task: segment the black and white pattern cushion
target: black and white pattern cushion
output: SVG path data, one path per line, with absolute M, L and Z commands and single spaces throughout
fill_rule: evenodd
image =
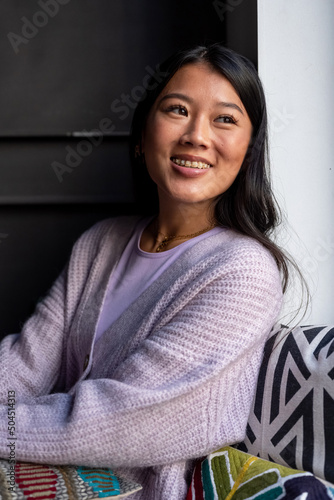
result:
M 334 483 L 334 326 L 304 326 L 290 330 L 285 326 L 271 335 L 266 344 L 264 357 L 260 371 L 254 403 L 247 426 L 247 436 L 244 442 L 239 444 L 238 448 L 249 453 L 287 466 L 312 472 L 317 476 Z

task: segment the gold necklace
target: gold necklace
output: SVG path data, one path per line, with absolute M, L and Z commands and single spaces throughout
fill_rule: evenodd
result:
M 191 238 L 198 236 L 206 232 L 215 227 L 215 223 L 210 224 L 210 226 L 209 226 L 204 229 L 194 233 L 186 235 L 170 235 L 172 236 L 165 235 L 159 231 L 158 230 L 158 220 L 156 220 L 156 231 L 157 235 L 160 234 L 164 237 L 161 243 L 159 243 L 158 247 L 157 245 L 156 252 L 160 252 L 164 250 L 164 249 L 170 241 Z

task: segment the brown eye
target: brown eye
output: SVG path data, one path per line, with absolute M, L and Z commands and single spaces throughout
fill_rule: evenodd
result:
M 233 116 L 229 115 L 223 115 L 219 117 L 214 121 L 217 121 L 221 123 L 228 124 L 234 124 L 238 122 L 236 120 Z
M 173 106 L 169 106 L 167 109 L 168 112 L 172 112 L 172 113 L 184 116 L 188 116 L 188 113 L 186 108 L 182 105 L 171 105 Z

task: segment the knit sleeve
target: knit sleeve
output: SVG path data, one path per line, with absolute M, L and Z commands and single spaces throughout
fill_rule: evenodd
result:
M 68 463 L 93 466 L 129 467 L 159 465 L 204 455 L 216 448 L 243 439 L 256 382 L 263 346 L 280 308 L 281 296 L 279 273 L 271 257 L 257 247 L 239 251 L 228 265 L 219 267 L 193 289 L 191 298 L 182 309 L 170 312 L 170 316 L 121 364 L 113 378 L 80 381 L 71 394 L 53 394 L 32 399 L 16 405 L 17 436 L 16 447 L 16 459 L 44 463 Z M 6 406 L 0 407 L 0 455 L 6 456 Z
M 59 376 L 64 359 L 64 343 L 71 324 L 72 319 L 90 269 L 90 265 L 98 248 L 98 242 L 108 226 L 105 220 L 87 231 L 80 237 L 74 246 L 68 264 L 53 285 L 46 296 L 37 305 L 34 314 L 26 321 L 20 334 L 9 335 L 3 339 L 0 345 L 0 402 L 6 402 L 8 391 L 15 391 L 16 396 L 22 398 L 47 394 L 52 390 Z

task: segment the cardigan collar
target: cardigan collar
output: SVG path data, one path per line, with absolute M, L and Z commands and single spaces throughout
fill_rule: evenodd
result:
M 225 244 L 232 238 L 233 232 L 229 230 L 210 236 L 196 243 L 188 249 L 145 290 L 102 335 L 94 347 L 94 341 L 98 322 L 107 290 L 110 276 L 116 267 L 122 253 L 132 234 L 141 218 L 135 217 L 120 217 L 111 221 L 110 229 L 102 240 L 89 277 L 71 334 L 71 340 L 69 344 L 69 350 L 76 353 L 78 371 L 78 376 L 82 375 L 83 360 L 89 354 L 90 362 L 85 373 L 86 377 L 91 369 L 94 350 L 94 369 L 90 376 L 103 378 L 103 373 L 117 368 L 119 364 L 149 333 L 154 326 L 162 321 L 159 311 L 165 311 L 167 302 L 169 301 L 166 314 L 173 314 L 174 302 L 177 298 L 181 300 L 189 300 L 189 294 L 182 294 L 181 299 L 179 296 L 183 289 L 191 286 L 187 278 L 188 272 L 198 265 L 198 274 L 208 267 L 210 260 L 216 261 L 219 256 L 219 247 Z M 106 350 L 114 352 L 112 358 L 107 362 L 105 356 Z

